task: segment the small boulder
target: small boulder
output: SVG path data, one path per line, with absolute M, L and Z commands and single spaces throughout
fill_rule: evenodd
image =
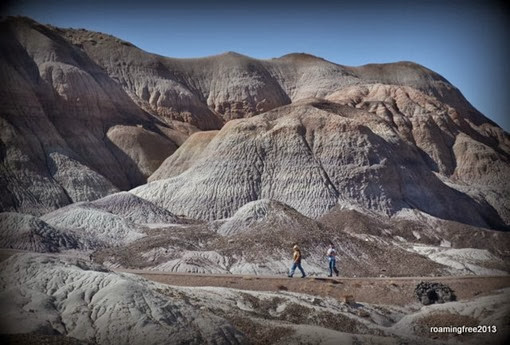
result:
M 443 303 L 457 300 L 454 291 L 449 287 L 441 283 L 431 282 L 421 282 L 417 285 L 415 289 L 415 293 L 419 301 L 424 305 L 428 305 L 436 303 Z

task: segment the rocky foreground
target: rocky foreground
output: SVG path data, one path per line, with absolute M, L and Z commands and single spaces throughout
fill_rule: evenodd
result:
M 287 291 L 285 282 L 274 292 L 252 291 L 221 287 L 187 287 L 169 286 L 151 282 L 132 274 L 112 272 L 101 266 L 86 260 L 38 254 L 18 254 L 0 264 L 0 303 L 3 312 L 0 316 L 0 333 L 14 334 L 5 338 L 9 340 L 24 339 L 16 333 L 34 332 L 32 336 L 24 335 L 25 340 L 53 338 L 54 342 L 96 344 L 256 344 L 293 344 L 297 343 L 316 344 L 350 343 L 394 344 L 409 342 L 417 344 L 441 344 L 447 342 L 451 344 L 503 344 L 510 331 L 505 320 L 510 311 L 508 289 L 483 291 L 483 295 L 448 303 L 423 306 L 415 302 L 390 304 L 355 302 L 343 303 L 337 299 Z M 436 334 L 428 332 L 430 327 L 444 324 L 453 325 L 493 325 L 497 327 L 497 334 Z M 386 296 L 400 290 L 401 281 L 377 283 L 377 289 L 386 289 Z M 363 294 L 357 290 L 370 291 L 355 283 L 352 292 L 363 299 Z M 335 289 L 335 284 L 317 282 L 325 289 Z

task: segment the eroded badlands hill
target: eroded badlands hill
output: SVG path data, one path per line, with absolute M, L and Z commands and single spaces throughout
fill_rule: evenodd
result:
M 474 157 L 481 157 L 477 151 L 472 158 L 487 169 L 495 168 L 494 177 L 483 181 L 482 188 L 476 188 L 476 184 L 465 185 L 463 171 L 456 171 L 451 174 L 441 173 L 437 167 L 441 164 L 462 165 L 452 153 L 442 161 L 436 146 L 420 148 L 413 138 L 405 138 L 394 124 L 368 111 L 330 101 L 310 99 L 297 102 L 248 119 L 230 121 L 210 140 L 205 148 L 193 149 L 185 145 L 172 156 L 161 167 L 155 174 L 159 178 L 168 177 L 136 188 L 131 192 L 166 208 L 176 214 L 184 214 L 190 217 L 208 220 L 230 217 L 235 211 L 250 201 L 261 199 L 278 200 L 295 208 L 306 216 L 319 217 L 338 204 L 345 207 L 369 210 L 390 216 L 410 210 L 416 210 L 441 218 L 489 228 L 504 228 L 509 220 L 507 216 L 509 188 L 500 177 L 508 175 L 507 155 L 485 146 L 495 159 L 484 163 Z M 454 147 L 460 139 L 464 145 L 484 146 L 471 139 L 463 139 L 467 136 L 459 132 Z M 184 162 L 190 167 L 181 172 Z M 478 167 L 472 166 L 468 170 L 473 173 Z M 200 142 L 195 134 L 190 140 Z M 449 117 L 445 114 L 441 120 L 447 121 Z M 471 194 L 469 188 L 477 191 Z
M 150 190 L 137 192 L 179 214 L 211 219 L 229 216 L 247 202 L 261 198 L 273 198 L 287 203 L 310 216 L 319 216 L 339 202 L 392 214 L 401 209 L 411 208 L 449 219 L 465 218 L 465 223 L 500 229 L 509 223 L 510 215 L 508 198 L 509 135 L 470 105 L 455 87 L 436 73 L 414 63 L 376 64 L 357 67 L 342 66 L 305 54 L 290 54 L 277 59 L 259 60 L 233 53 L 194 59 L 174 59 L 147 53 L 129 43 L 106 34 L 74 29 L 62 29 L 40 24 L 26 18 L 9 18 L 1 23 L 0 104 L 2 158 L 0 187 L 6 191 L 0 199 L 1 209 L 40 215 L 73 202 L 88 201 L 143 184 L 152 173 L 151 181 L 187 174 L 186 188 L 164 189 L 176 195 L 154 195 Z M 269 154 L 249 158 L 242 164 L 231 147 L 234 134 L 247 140 L 245 155 Z M 176 155 L 171 155 L 196 130 L 221 130 L 220 134 L 199 134 Z M 201 152 L 208 152 L 209 165 L 197 181 L 197 166 Z M 214 172 L 218 187 L 209 186 L 193 201 L 200 180 L 214 182 L 210 176 Z M 238 120 L 223 126 L 226 121 L 263 114 L 263 119 Z M 228 150 L 229 161 L 222 160 L 223 150 Z M 310 181 L 310 191 L 300 188 Z M 183 205 L 168 205 L 181 200 Z M 308 169 L 291 170 L 302 165 Z M 189 206 L 189 211 L 175 210 Z
M 171 126 L 164 124 L 139 108 L 126 94 L 123 89 L 83 52 L 47 27 L 25 19 L 13 19 L 0 22 L 0 70 L 1 172 L 1 209 L 41 214 L 73 202 L 91 200 L 141 184 L 165 158 L 175 150 L 177 139 L 173 139 Z

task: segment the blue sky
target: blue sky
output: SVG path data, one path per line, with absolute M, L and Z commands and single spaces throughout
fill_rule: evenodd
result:
M 355 66 L 370 63 L 392 62 L 405 60 L 417 62 L 441 74 L 459 89 L 474 106 L 505 129 L 510 132 L 509 99 L 510 56 L 508 48 L 509 10 L 497 2 L 459 0 L 445 1 L 400 1 L 394 2 L 374 1 L 271 1 L 261 0 L 257 2 L 188 0 L 177 5 L 169 1 L 98 1 L 48 0 L 44 1 L 18 0 L 2 10 L 7 14 L 28 16 L 40 22 L 63 27 L 84 28 L 108 33 L 128 41 L 147 51 L 173 57 L 198 57 L 233 51 L 257 58 L 271 58 L 294 52 L 306 52 L 340 64 Z

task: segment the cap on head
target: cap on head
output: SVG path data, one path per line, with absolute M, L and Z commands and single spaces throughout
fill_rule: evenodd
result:
M 299 249 L 298 245 L 297 244 L 293 246 L 294 251 L 295 250 Z

